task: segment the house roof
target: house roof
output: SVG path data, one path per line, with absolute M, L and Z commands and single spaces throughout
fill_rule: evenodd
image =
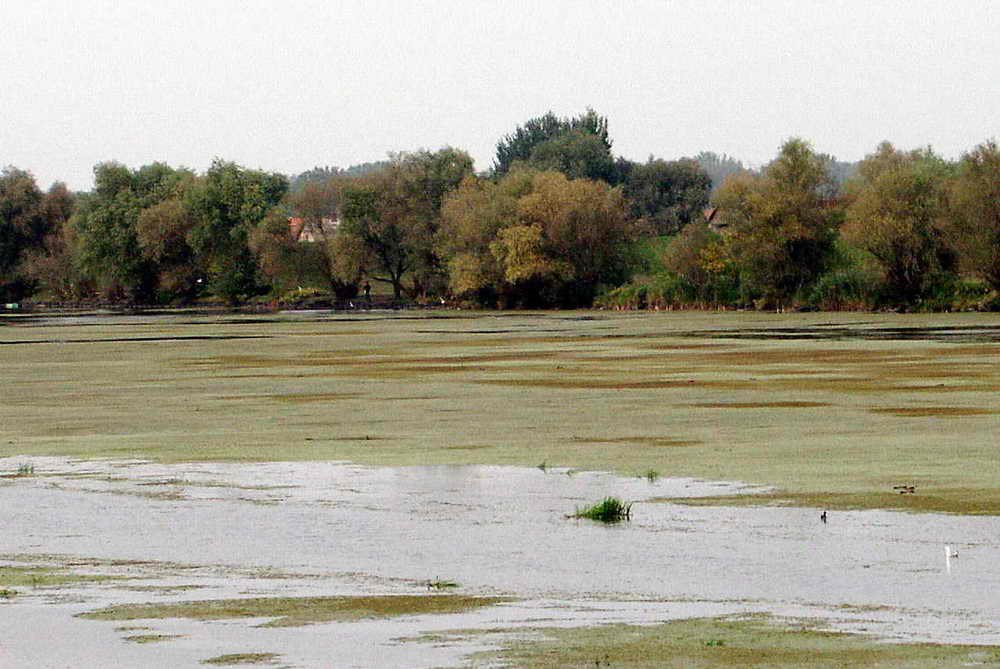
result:
M 302 234 L 302 232 L 305 226 L 305 222 L 303 218 L 299 217 L 291 217 L 288 219 L 289 231 L 293 240 L 298 241 Z

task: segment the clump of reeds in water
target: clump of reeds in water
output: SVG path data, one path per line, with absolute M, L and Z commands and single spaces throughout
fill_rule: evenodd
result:
M 572 517 L 577 518 L 584 518 L 609 523 L 615 523 L 630 519 L 632 503 L 627 503 L 615 497 L 606 497 L 604 500 L 590 507 L 582 508 L 578 508 Z

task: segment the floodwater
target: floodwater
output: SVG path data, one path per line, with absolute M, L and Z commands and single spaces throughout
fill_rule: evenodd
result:
M 830 513 L 825 525 L 813 509 L 679 506 L 654 499 L 753 492 L 740 484 L 664 478 L 653 480 L 555 469 L 473 466 L 370 468 L 341 463 L 157 464 L 135 461 L 75 461 L 62 458 L 0 458 L 0 472 L 14 472 L 22 463 L 34 464 L 34 475 L 0 479 L 0 564 L 69 566 L 77 572 L 129 578 L 50 587 L 17 587 L 18 595 L 0 601 L 0 666 L 196 667 L 201 660 L 227 653 L 278 653 L 280 666 L 331 666 L 430 667 L 467 665 L 469 654 L 489 647 L 504 635 L 450 635 L 453 630 L 507 630 L 616 622 L 649 623 L 683 617 L 760 612 L 805 619 L 822 628 L 872 633 L 890 639 L 1000 645 L 1000 518 L 867 511 Z M 74 615 L 112 604 L 229 598 L 428 593 L 427 581 L 440 579 L 459 583 L 458 594 L 510 597 L 508 602 L 459 614 L 417 616 L 279 628 L 260 628 L 261 619 L 215 621 L 159 620 L 119 623 L 80 619 Z M 631 522 L 608 526 L 567 516 L 609 494 L 635 501 Z M 137 634 L 178 635 L 158 643 L 137 644 L 125 638 Z M 959 556 L 946 562 L 945 545 Z

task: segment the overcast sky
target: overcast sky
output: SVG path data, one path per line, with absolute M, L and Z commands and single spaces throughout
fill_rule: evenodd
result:
M 58 179 L 77 189 L 90 187 L 95 163 L 115 159 L 134 167 L 157 160 L 204 170 L 216 155 L 249 166 L 295 174 L 316 165 L 343 166 L 383 158 L 387 152 L 452 145 L 470 151 L 479 170 L 489 168 L 496 141 L 519 124 L 550 109 L 560 115 L 575 115 L 590 106 L 609 119 L 615 154 L 642 161 L 651 154 L 670 159 L 710 149 L 756 163 L 768 161 L 785 138 L 798 135 L 843 160 L 858 160 L 884 138 L 906 149 L 929 144 L 951 158 L 1000 132 L 1000 0 L 853 0 L 597 2 L 491 2 L 192 1 L 6 1 L 0 9 L 0 162 L 31 170 L 43 188 Z

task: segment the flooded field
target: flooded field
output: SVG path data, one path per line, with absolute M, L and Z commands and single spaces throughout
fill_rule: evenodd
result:
M 289 315 L 267 318 L 172 316 L 0 320 L 0 510 L 0 666 L 185 666 L 239 664 L 286 666 L 549 666 L 517 650 L 548 630 L 607 624 L 605 645 L 631 636 L 630 627 L 680 619 L 767 614 L 779 628 L 860 632 L 891 641 L 978 645 L 955 666 L 1000 662 L 990 647 L 1000 645 L 1000 466 L 996 457 L 1000 422 L 1000 321 L 989 315 L 928 316 L 701 314 L 614 315 L 568 314 L 450 315 L 428 317 Z M 609 526 L 568 516 L 609 494 L 633 502 L 632 521 Z M 713 628 L 735 645 L 740 633 L 728 618 Z

